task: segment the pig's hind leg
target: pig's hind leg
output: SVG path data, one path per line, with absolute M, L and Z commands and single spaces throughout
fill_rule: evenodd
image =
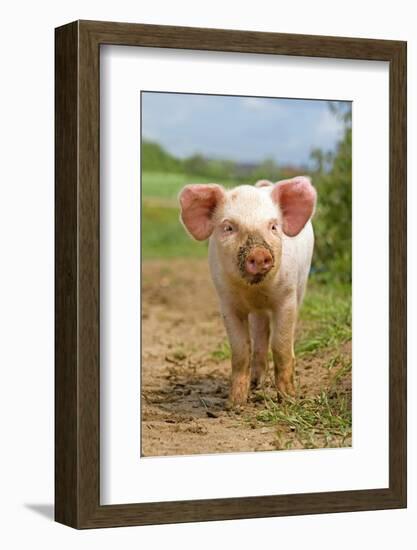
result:
M 270 329 L 270 322 L 268 314 L 256 313 L 251 313 L 249 316 L 249 322 L 251 338 L 251 384 L 254 388 L 263 386 L 268 368 L 268 353 Z

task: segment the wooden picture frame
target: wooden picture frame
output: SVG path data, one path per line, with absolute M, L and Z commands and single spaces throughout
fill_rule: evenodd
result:
M 148 25 L 85 21 L 77 21 L 56 29 L 56 103 L 56 252 L 55 471 L 55 521 L 77 528 L 90 528 L 263 517 L 398 508 L 406 507 L 406 42 L 393 41 Z M 389 488 L 317 493 L 115 505 L 100 505 L 100 486 L 99 447 L 100 443 L 99 266 L 99 66 L 100 46 L 106 44 L 298 56 L 383 61 L 389 62 L 390 109 L 389 120 L 389 232 Z

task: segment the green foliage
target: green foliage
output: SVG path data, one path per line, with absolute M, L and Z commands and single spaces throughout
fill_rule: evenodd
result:
M 352 431 L 352 419 L 350 399 L 343 393 L 331 392 L 322 392 L 318 395 L 313 397 L 297 399 L 287 399 L 282 403 L 278 404 L 265 396 L 265 409 L 258 413 L 257 420 L 265 425 L 272 424 L 277 428 L 277 447 L 282 448 L 280 442 L 280 430 L 289 429 L 295 433 L 295 437 L 299 440 L 303 448 L 313 448 L 325 446 L 335 437 L 342 437 L 341 446 L 343 446 L 344 440 L 350 436 Z M 323 436 L 325 441 L 324 445 L 317 439 L 317 435 Z M 291 447 L 291 441 L 289 441 L 287 447 Z
M 211 179 L 204 176 L 191 176 L 181 173 L 176 173 L 152 171 L 143 171 L 141 183 L 142 184 L 141 193 L 143 199 L 150 199 L 152 198 L 165 200 L 165 205 L 169 204 L 177 210 L 177 218 L 178 216 L 178 206 L 177 197 L 183 186 L 189 183 L 209 183 Z
M 179 220 L 178 208 L 171 205 L 166 206 L 155 201 L 147 201 L 145 198 L 142 202 L 142 259 L 159 258 L 186 257 L 205 257 L 207 254 L 207 244 L 192 240 L 186 233 Z
M 208 162 L 206 158 L 201 155 L 197 154 L 184 160 L 184 172 L 188 174 L 207 174 Z
M 313 266 L 319 277 L 325 280 L 331 279 L 343 282 L 351 282 L 351 274 L 352 244 L 351 237 L 352 227 L 351 223 L 352 213 L 352 142 L 351 113 L 350 109 L 338 112 L 335 105 L 331 103 L 333 112 L 343 120 L 345 125 L 344 135 L 334 154 L 326 153 L 316 150 L 311 153 L 318 166 L 312 176 L 314 184 L 318 192 L 318 200 L 317 209 L 314 219 L 314 226 L 316 238 Z M 330 166 L 329 170 L 325 170 L 326 164 Z
M 219 159 L 209 159 L 201 155 L 197 154 L 188 158 L 183 161 L 184 171 L 187 176 L 198 174 L 203 175 L 205 179 L 209 179 L 212 183 L 224 183 L 234 181 L 234 184 L 241 179 L 237 172 L 236 164 L 232 161 Z
M 338 348 L 352 338 L 351 319 L 351 284 L 317 284 L 318 276 L 313 276 L 308 288 L 300 314 L 303 330 L 296 340 L 296 355 L 310 357 L 327 348 Z
M 158 144 L 144 140 L 141 147 L 141 157 L 142 171 L 175 172 L 183 172 L 182 161 L 174 157 L 168 153 Z
M 254 183 L 259 180 L 264 179 L 269 180 L 274 182 L 279 180 L 281 177 L 280 171 L 278 166 L 274 160 L 270 158 L 267 158 L 254 169 L 251 174 L 253 184 Z
M 188 183 L 207 183 L 211 180 L 205 176 L 188 176 L 182 173 L 175 173 L 150 171 L 142 172 L 141 187 L 142 205 L 141 211 L 142 219 L 142 259 L 181 257 L 205 257 L 207 253 L 207 244 L 195 241 L 188 235 L 180 222 L 177 196 L 182 187 Z
M 214 350 L 211 354 L 212 359 L 213 359 L 218 362 L 220 362 L 231 358 L 231 351 L 230 346 L 228 341 L 224 341 L 219 344 L 219 345 L 216 350 Z

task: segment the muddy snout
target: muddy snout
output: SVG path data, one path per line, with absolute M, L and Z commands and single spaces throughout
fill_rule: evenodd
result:
M 268 273 L 272 267 L 273 263 L 273 259 L 272 255 L 266 248 L 262 247 L 255 247 L 248 254 L 244 265 L 246 273 L 251 276 L 260 275 L 264 275 Z
M 262 281 L 274 266 L 275 260 L 274 253 L 271 247 L 262 239 L 251 237 L 249 237 L 244 245 L 240 247 L 238 254 L 238 264 L 240 273 L 244 280 L 250 284 L 256 284 Z

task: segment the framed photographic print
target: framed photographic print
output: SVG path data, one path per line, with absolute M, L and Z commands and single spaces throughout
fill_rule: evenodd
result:
M 77 21 L 56 29 L 56 462 L 56 520 L 75 529 L 396 508 L 406 507 L 406 42 L 85 21 Z

